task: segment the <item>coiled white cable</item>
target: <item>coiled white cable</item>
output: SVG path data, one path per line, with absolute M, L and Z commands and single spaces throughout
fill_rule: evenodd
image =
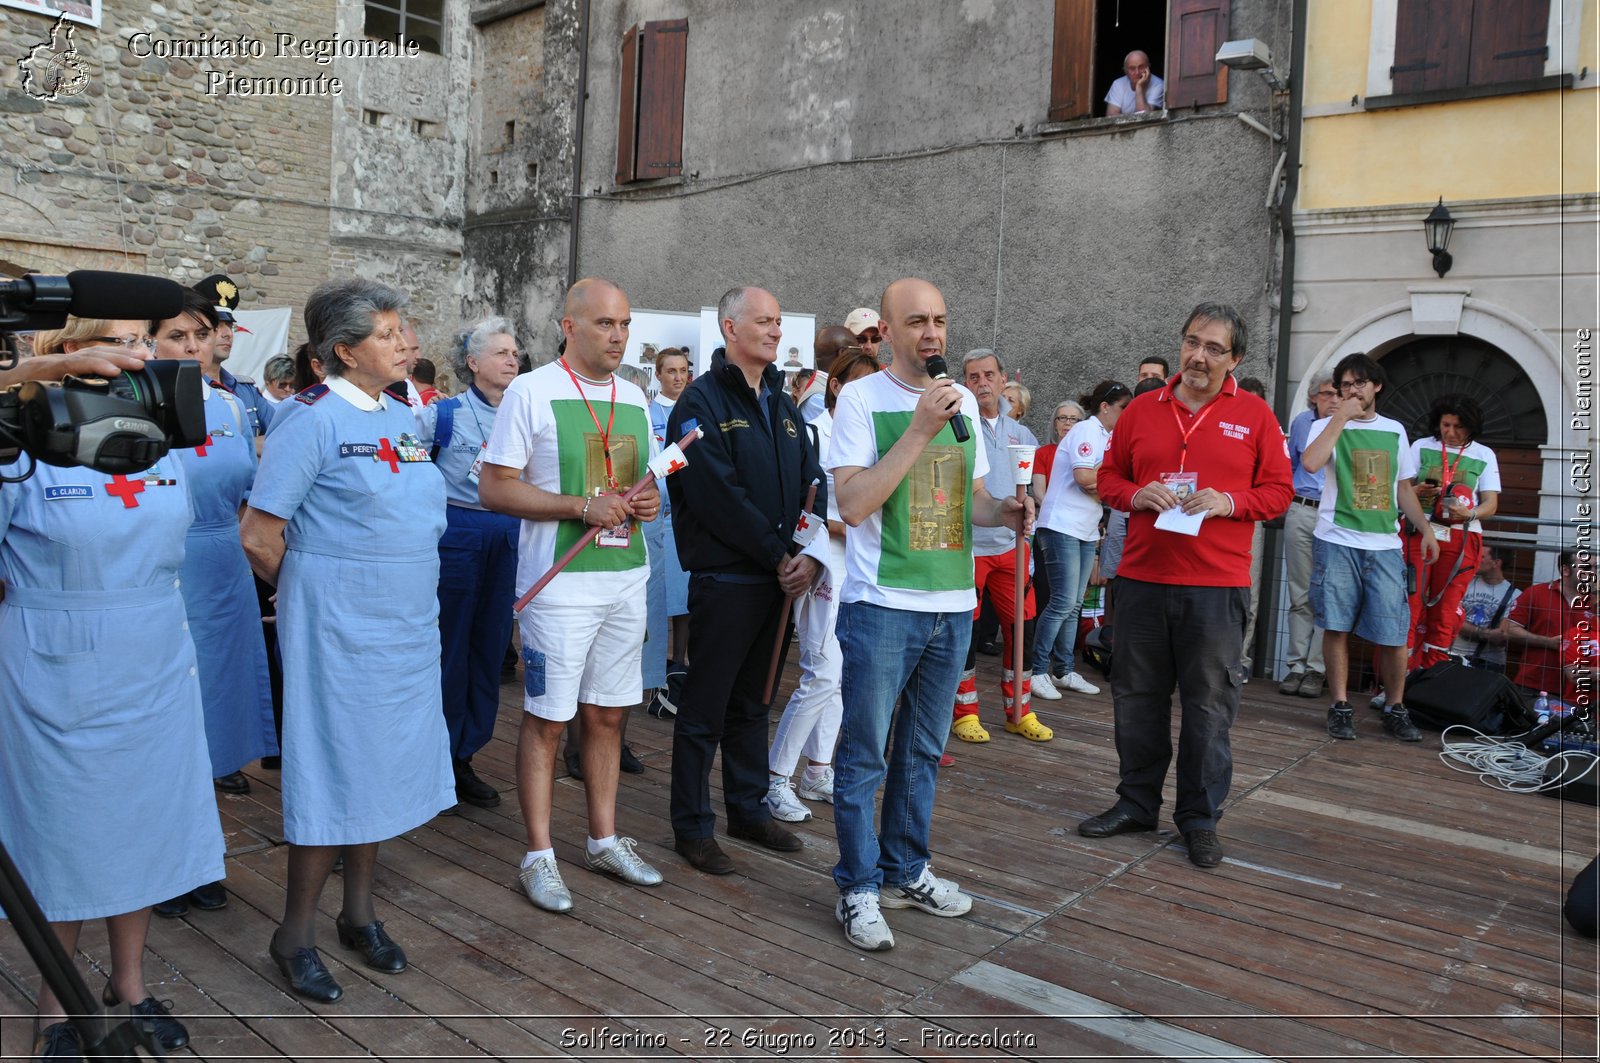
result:
M 1515 740 L 1492 737 L 1466 725 L 1454 725 L 1442 732 L 1440 759 L 1453 770 L 1476 774 L 1485 785 L 1515 793 L 1535 793 L 1559 788 L 1600 770 L 1600 757 L 1587 751 L 1563 750 L 1549 756 L 1545 756 Z M 1565 778 L 1568 760 L 1581 767 L 1574 774 Z M 1452 738 L 1452 734 L 1473 736 Z

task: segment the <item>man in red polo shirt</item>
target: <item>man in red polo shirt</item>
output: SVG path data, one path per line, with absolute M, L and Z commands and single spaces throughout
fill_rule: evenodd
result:
M 1111 680 L 1120 775 L 1117 804 L 1078 826 L 1082 836 L 1101 837 L 1156 828 L 1164 780 L 1172 758 L 1170 723 L 1172 694 L 1176 687 L 1182 707 L 1174 816 L 1194 865 L 1214 868 L 1224 857 L 1215 829 L 1232 777 L 1229 731 L 1238 709 L 1255 522 L 1283 516 L 1293 495 L 1291 470 L 1282 433 L 1268 404 L 1239 388 L 1231 373 L 1246 354 L 1246 324 L 1230 306 L 1205 302 L 1192 310 L 1182 332 L 1179 373 L 1168 386 L 1135 399 L 1120 417 L 1098 476 L 1099 495 L 1108 506 L 1131 513 L 1115 589 L 1118 618 Z
M 1575 559 L 1574 550 L 1561 551 L 1558 560 L 1558 579 L 1528 588 L 1518 599 L 1503 626 L 1509 646 L 1522 646 L 1523 657 L 1513 680 L 1532 697 L 1543 691 L 1554 697 L 1565 697 L 1568 691 L 1563 658 L 1564 642 L 1572 642 L 1571 634 L 1587 632 L 1592 637 L 1596 630 L 1593 603 L 1594 572 L 1591 566 Z

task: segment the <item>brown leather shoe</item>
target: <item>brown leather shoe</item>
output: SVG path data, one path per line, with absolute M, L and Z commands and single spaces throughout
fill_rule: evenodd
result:
M 772 850 L 783 852 L 795 852 L 803 849 L 803 844 L 799 836 L 785 829 L 772 819 L 764 819 L 752 824 L 729 825 L 727 833 L 730 837 L 748 841 Z
M 736 870 L 735 865 L 718 844 L 713 837 L 697 838 L 689 838 L 675 834 L 675 850 L 693 867 L 705 873 L 715 875 L 724 875 L 732 873 Z

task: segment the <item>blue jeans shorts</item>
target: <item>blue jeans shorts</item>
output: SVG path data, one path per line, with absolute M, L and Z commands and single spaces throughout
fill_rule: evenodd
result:
M 1316 626 L 1332 632 L 1351 632 L 1376 645 L 1389 647 L 1406 646 L 1410 629 L 1410 613 L 1404 574 L 1402 550 L 1368 550 L 1318 539 L 1314 540 L 1313 570 L 1309 590 Z

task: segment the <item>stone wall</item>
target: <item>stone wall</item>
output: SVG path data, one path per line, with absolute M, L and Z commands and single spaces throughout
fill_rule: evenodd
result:
M 227 272 L 239 284 L 245 308 L 299 304 L 327 269 L 330 113 L 327 102 L 302 98 L 207 94 L 207 71 L 224 68 L 253 76 L 314 76 L 318 67 L 298 59 L 211 60 L 139 56 L 128 46 L 138 33 L 155 40 L 190 39 L 215 28 L 214 7 L 187 0 L 106 5 L 102 27 L 75 26 L 74 40 L 89 79 L 82 94 L 43 101 L 24 94 L 16 65 L 36 44 L 50 40 L 51 19 L 0 8 L 0 67 L 6 71 L 0 100 L 0 249 L 42 244 L 59 248 L 59 263 L 73 268 L 86 257 L 191 283 L 215 272 Z M 233 32 L 266 35 L 280 31 L 303 36 L 325 36 L 334 0 L 299 0 L 290 6 L 245 0 L 234 6 Z M 19 265 L 36 269 L 44 259 L 23 251 Z
M 554 0 L 546 4 L 484 0 L 473 5 L 479 41 L 473 70 L 474 132 L 466 173 L 468 211 L 464 222 L 465 318 L 471 320 L 490 313 L 506 316 L 517 325 L 520 346 L 537 365 L 553 358 L 560 337 L 559 322 L 567 273 L 575 95 L 577 91 L 580 0 Z M 505 123 L 515 122 L 514 138 L 506 139 Z M 530 165 L 537 168 L 537 179 L 530 178 Z

